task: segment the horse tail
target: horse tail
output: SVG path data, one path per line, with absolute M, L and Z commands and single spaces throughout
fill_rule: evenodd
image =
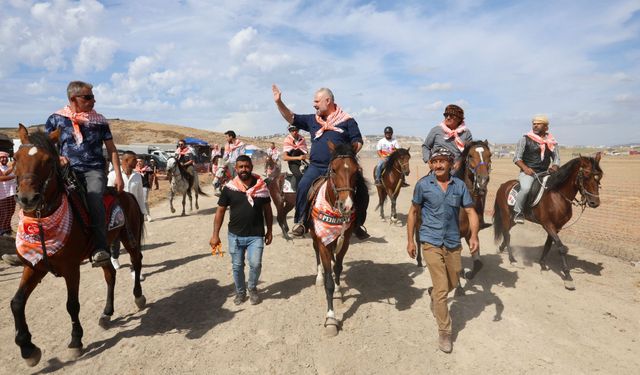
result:
M 195 188 L 194 186 L 194 190 L 197 191 L 198 194 L 201 195 L 208 197 L 209 195 L 203 191 L 201 189 L 199 185 L 199 183 Z
M 493 221 L 494 237 L 494 242 L 497 243 L 502 240 L 505 228 L 503 227 L 502 212 L 499 201 L 502 197 L 504 189 L 504 184 L 499 187 L 499 188 L 496 194 L 494 205 Z

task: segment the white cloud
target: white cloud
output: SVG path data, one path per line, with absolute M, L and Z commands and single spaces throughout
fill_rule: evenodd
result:
M 439 111 L 444 109 L 444 104 L 442 100 L 438 100 L 426 106 L 426 110 L 429 111 Z
M 231 54 L 238 54 L 244 51 L 251 43 L 257 35 L 257 30 L 252 27 L 247 27 L 234 35 L 228 43 L 230 50 Z
M 26 85 L 25 92 L 26 93 L 30 95 L 39 95 L 45 93 L 48 87 L 48 84 L 43 77 L 37 81 L 33 82 L 31 82 Z
M 86 37 L 81 40 L 77 54 L 74 60 L 74 70 L 79 73 L 94 71 L 98 72 L 104 70 L 110 66 L 117 48 L 117 43 L 107 38 L 93 37 Z
M 254 52 L 247 55 L 246 60 L 247 64 L 251 66 L 257 67 L 260 71 L 265 72 L 269 72 L 274 70 L 290 62 L 291 62 L 291 57 L 286 54 L 273 54 L 258 52 Z
M 435 82 L 428 85 L 422 86 L 421 85 L 420 90 L 425 91 L 447 91 L 452 89 L 453 85 L 452 84 L 448 82 L 444 83 L 439 83 Z

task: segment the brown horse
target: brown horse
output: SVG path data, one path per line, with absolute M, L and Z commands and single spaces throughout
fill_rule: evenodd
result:
M 271 198 L 276 208 L 277 214 L 277 221 L 283 233 L 283 237 L 287 240 L 292 240 L 288 233 L 289 229 L 286 218 L 287 214 L 295 207 L 296 193 L 294 192 L 284 192 L 285 174 L 281 173 L 280 167 L 270 156 L 266 160 L 266 168 L 270 172 L 266 180 L 267 186 L 269 190 Z
M 41 358 L 41 350 L 32 343 L 25 316 L 25 309 L 28 298 L 39 283 L 48 272 L 65 279 L 67 290 L 67 309 L 72 321 L 71 341 L 68 347 L 74 357 L 81 355 L 83 330 L 79 318 L 80 305 L 78 299 L 80 276 L 80 265 L 83 260 L 87 259 L 92 250 L 92 238 L 77 216 L 72 216 L 69 238 L 55 254 L 47 255 L 47 251 L 43 251 L 42 259 L 33 266 L 20 254 L 24 267 L 19 287 L 11 302 L 11 309 L 14 316 L 16 335 L 15 342 L 20 348 L 22 357 L 29 366 L 35 366 Z M 15 173 L 18 190 L 16 199 L 23 211 L 24 216 L 40 220 L 48 217 L 69 200 L 62 179 L 58 153 L 55 144 L 59 135 L 59 131 L 52 132 L 50 136 L 40 131 L 30 135 L 26 128 L 20 124 L 18 133 L 22 144 L 15 155 L 16 165 Z M 129 253 L 135 274 L 135 279 L 133 291 L 136 305 L 141 309 L 147 304 L 140 285 L 141 259 L 141 244 L 143 233 L 144 218 L 133 195 L 124 192 L 117 195 L 117 201 L 124 212 L 125 225 L 108 232 L 108 243 L 120 239 Z M 114 310 L 114 291 L 116 272 L 112 265 L 102 266 L 107 286 L 107 302 L 98 323 L 106 329 Z M 46 240 L 41 229 L 36 229 L 43 244 Z M 53 326 L 57 324 L 54 317 L 46 316 Z
M 310 231 L 316 256 L 318 271 L 316 284 L 324 283 L 327 303 L 327 311 L 324 325 L 327 335 L 333 336 L 337 335 L 339 323 L 335 316 L 333 305 L 333 294 L 336 287 L 340 288 L 340 277 L 343 267 L 343 259 L 348 249 L 356 215 L 354 203 L 356 181 L 359 168 L 354 151 L 351 145 L 345 144 L 335 145 L 329 141 L 328 145 L 332 155 L 326 177 L 318 183 L 320 183 L 318 191 L 309 203 L 312 210 L 312 224 Z M 323 198 L 326 206 L 320 208 L 316 207 L 316 202 L 322 202 Z M 330 229 L 324 224 L 330 224 Z M 324 191 L 324 196 L 320 193 Z
M 391 210 L 390 223 L 397 223 L 396 200 L 403 182 L 403 175 L 408 176 L 410 171 L 409 161 L 410 157 L 409 149 L 399 148 L 392 153 L 388 158 L 381 175 L 382 185 L 376 185 L 379 201 L 378 205 L 375 209 L 380 209 L 381 220 L 385 220 L 384 209 L 384 204 L 388 195 L 391 202 Z M 375 167 L 374 169 L 374 180 L 375 178 Z
M 464 181 L 474 202 L 474 206 L 478 215 L 482 215 L 485 201 L 491 168 L 491 151 L 488 141 L 474 141 L 467 143 L 460 157 L 462 163 L 458 171 L 456 171 L 456 176 Z M 459 225 L 460 235 L 468 244 L 471 236 L 471 231 L 468 217 L 465 210 L 460 210 L 459 217 Z M 472 279 L 483 266 L 479 256 L 480 252 L 479 249 L 473 256 L 474 260 L 472 270 L 462 275 L 467 279 Z M 417 265 L 422 266 L 421 257 L 421 252 L 417 251 Z M 464 294 L 462 287 L 459 283 L 456 292 L 457 295 Z M 419 238 L 417 231 L 416 238 Z
M 575 286 L 567 262 L 566 256 L 568 249 L 559 238 L 558 233 L 572 217 L 572 205 L 576 204 L 584 209 L 588 206 L 594 208 L 598 207 L 600 203 L 599 192 L 600 183 L 603 173 L 599 165 L 601 154 L 597 153 L 595 157 L 579 157 L 571 160 L 560 168 L 558 172 L 551 174 L 546 185 L 545 191 L 539 203 L 525 213 L 526 219 L 530 221 L 541 225 L 547 233 L 547 237 L 542 254 L 539 261 L 542 270 L 549 270 L 544 260 L 553 244 L 558 250 L 562 259 L 562 265 L 561 276 L 567 289 L 574 290 Z M 502 184 L 496 194 L 493 222 L 494 228 L 494 238 L 497 243 L 502 239 L 499 249 L 502 253 L 506 247 L 508 251 L 509 259 L 512 264 L 516 263 L 510 244 L 510 230 L 515 224 L 513 220 L 512 209 L 507 202 L 508 194 L 517 181 L 512 179 Z M 576 200 L 576 196 L 579 191 L 581 195 L 581 201 Z

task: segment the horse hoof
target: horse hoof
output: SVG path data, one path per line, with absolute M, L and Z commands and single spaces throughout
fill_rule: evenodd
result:
M 146 305 L 146 297 L 143 295 L 140 296 L 135 298 L 135 303 L 138 308 L 138 309 L 142 310 Z
M 69 356 L 70 360 L 76 360 L 81 357 L 81 356 L 83 352 L 83 348 L 81 347 L 79 348 L 69 348 Z
M 325 321 L 324 326 L 324 335 L 327 337 L 333 337 L 337 336 L 338 332 L 338 322 L 335 318 L 331 318 L 327 317 Z
M 565 289 L 570 290 L 572 291 L 576 289 L 575 286 L 574 281 L 572 280 L 564 280 L 564 283 Z
M 111 317 L 108 315 L 104 314 L 103 313 L 99 319 L 98 323 L 101 328 L 105 329 L 105 330 L 109 328 Z
M 41 350 L 36 346 L 32 353 L 29 357 L 25 359 L 26 364 L 30 367 L 32 367 L 36 366 L 39 362 L 41 358 L 42 354 Z

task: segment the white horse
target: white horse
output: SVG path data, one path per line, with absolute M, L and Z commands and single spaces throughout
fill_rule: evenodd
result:
M 171 176 L 170 193 L 170 198 L 169 200 L 171 212 L 175 214 L 175 209 L 173 205 L 173 199 L 175 195 L 182 194 L 182 212 L 181 216 L 185 216 L 185 210 L 186 196 L 189 196 L 190 208 L 191 212 L 193 209 L 193 204 L 191 190 L 195 191 L 195 204 L 196 210 L 199 209 L 198 200 L 198 195 L 201 194 L 207 196 L 199 187 L 199 183 L 198 174 L 193 167 L 193 173 L 190 173 L 179 163 L 175 157 L 170 157 L 167 161 L 167 173 Z

